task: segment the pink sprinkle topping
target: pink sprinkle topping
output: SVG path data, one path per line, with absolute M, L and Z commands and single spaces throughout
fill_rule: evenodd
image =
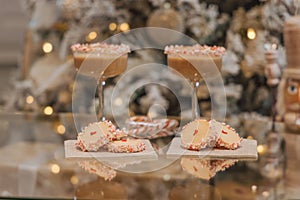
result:
M 227 134 L 229 133 L 223 130 L 222 131 L 223 134 Z
M 201 45 L 197 44 L 192 46 L 174 45 L 166 46 L 165 49 L 164 53 L 166 54 L 181 55 L 188 55 L 193 56 L 193 55 L 197 56 L 198 55 L 207 55 L 218 56 L 222 56 L 225 54 L 226 50 L 224 47 L 218 46 L 213 46 Z
M 194 137 L 198 132 L 198 129 L 196 129 L 193 134 Z
M 71 46 L 71 50 L 74 52 L 87 53 L 91 52 L 92 53 L 101 53 L 105 54 L 122 55 L 130 52 L 130 48 L 128 45 L 122 44 L 118 45 L 114 44 L 98 43 L 84 44 L 80 44 L 78 43 Z
M 96 134 L 96 131 L 92 132 L 90 132 L 90 135 L 92 135 Z

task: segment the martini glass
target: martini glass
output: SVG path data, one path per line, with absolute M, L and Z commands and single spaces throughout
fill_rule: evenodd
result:
M 102 43 L 94 43 L 90 44 L 76 44 L 71 47 L 73 53 L 74 65 L 77 71 L 79 68 L 81 74 L 95 78 L 97 80 L 97 84 L 99 101 L 99 110 L 98 117 L 100 121 L 105 121 L 105 118 L 103 110 L 104 100 L 104 88 L 106 79 L 117 76 L 121 74 L 126 70 L 127 66 L 128 53 L 130 52 L 129 46 L 123 44 L 119 45 L 110 44 Z
M 216 46 L 208 46 L 204 45 L 204 46 L 198 44 L 193 46 L 172 45 L 165 48 L 165 54 L 167 54 L 168 62 L 168 66 L 174 69 L 181 74 L 190 81 L 193 87 L 192 104 L 192 118 L 196 119 L 200 117 L 200 112 L 198 104 L 197 92 L 201 81 L 203 80 L 203 76 L 213 76 L 218 73 L 222 66 L 222 57 L 225 52 L 225 48 Z

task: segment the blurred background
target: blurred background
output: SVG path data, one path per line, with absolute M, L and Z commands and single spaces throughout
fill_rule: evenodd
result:
M 28 0 L 24 1 L 16 0 L 11 0 L 0 8 L 2 30 L 0 34 L 0 68 L 1 72 L 0 87 L 2 94 L 0 100 L 1 109 L 11 111 L 26 111 L 43 113 L 46 107 L 50 107 L 55 112 L 71 112 L 71 97 L 75 74 L 70 47 L 74 43 L 85 43 L 100 42 L 115 34 L 141 27 L 162 27 L 182 32 L 202 44 L 226 46 L 227 52 L 223 59 L 222 73 L 227 97 L 227 116 L 236 116 L 253 113 L 265 116 L 270 116 L 272 112 L 272 94 L 264 73 L 266 62 L 265 53 L 270 50 L 276 50 L 278 55 L 274 61 L 282 70 L 285 66 L 285 50 L 283 44 L 283 25 L 285 20 L 297 12 L 297 1 L 290 1 L 286 0 L 236 1 L 231 0 L 221 1 L 209 0 L 205 1 L 193 0 L 142 0 L 138 1 L 128 0 L 103 1 L 91 0 Z M 146 114 L 147 110 L 153 102 L 164 106 L 169 115 L 184 115 L 190 111 L 190 105 L 183 106 L 185 111 L 180 113 L 178 104 L 170 92 L 158 86 L 151 86 L 140 88 L 133 97 L 130 107 L 133 114 Z M 166 64 L 166 56 L 160 51 L 138 51 L 132 53 L 128 62 L 128 69 L 141 64 L 154 61 L 160 63 Z M 198 92 L 198 99 L 202 116 L 210 116 L 211 100 L 220 101 L 217 90 L 210 95 L 203 82 Z M 108 79 L 105 91 L 108 95 L 119 77 Z M 137 83 L 136 78 L 127 81 L 127 87 L 134 87 Z M 139 37 L 129 41 L 134 46 Z M 149 41 L 158 42 L 149 36 Z M 157 74 L 153 77 L 161 78 L 161 74 Z M 91 108 L 86 105 L 87 113 Z M 121 109 L 120 116 L 126 111 Z M 105 100 L 109 106 L 110 99 Z M 183 95 L 186 88 L 182 88 Z
M 29 19 L 27 17 L 26 12 L 20 0 L 13 0 L 8 3 L 2 5 L 0 9 L 0 13 L 1 17 L 0 22 L 1 27 L 0 40 L 0 71 L 1 69 L 0 78 L 0 85 L 1 93 L 8 87 L 10 76 L 20 67 L 22 56 L 24 41 L 25 32 L 27 24 Z

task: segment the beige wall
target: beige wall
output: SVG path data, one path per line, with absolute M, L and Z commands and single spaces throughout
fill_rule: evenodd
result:
M 0 66 L 8 66 L 17 65 L 21 58 L 23 42 L 24 35 L 24 31 L 27 24 L 27 20 L 26 15 L 24 8 L 24 0 L 0 0 L 0 25 L 1 29 L 0 34 Z

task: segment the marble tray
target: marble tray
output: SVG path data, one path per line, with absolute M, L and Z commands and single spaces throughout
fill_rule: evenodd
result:
M 125 158 L 148 159 L 157 159 L 157 155 L 151 144 L 149 140 L 142 140 L 145 144 L 146 145 L 146 149 L 145 150 L 141 152 L 131 153 L 115 153 L 109 152 L 105 150 L 104 149 L 97 152 L 84 152 L 75 147 L 76 140 L 66 140 L 65 142 L 64 140 L 65 156 L 67 158 L 97 158 L 106 160 L 107 159 Z
M 204 149 L 199 151 L 195 151 L 184 149 L 181 145 L 181 138 L 179 137 L 175 137 L 172 141 L 170 146 L 167 152 L 167 156 L 170 157 L 176 157 L 184 155 L 185 156 L 197 156 L 211 158 L 221 158 L 242 159 L 257 159 L 258 156 L 257 151 L 257 142 L 258 141 L 254 140 L 243 139 L 240 147 L 234 150 L 218 149 L 212 148 Z

